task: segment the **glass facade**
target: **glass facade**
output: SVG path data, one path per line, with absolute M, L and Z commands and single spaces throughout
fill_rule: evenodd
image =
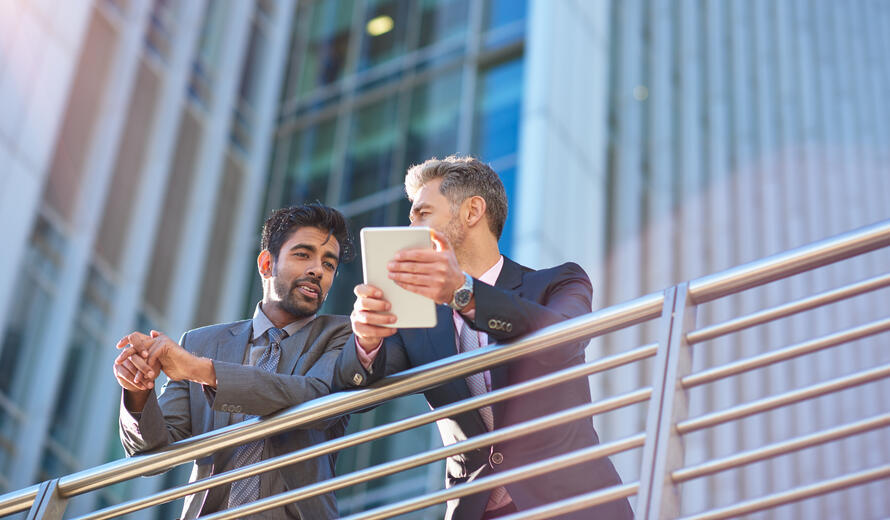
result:
M 310 201 L 320 201 L 343 209 L 356 233 L 365 226 L 407 225 L 409 205 L 402 188 L 406 168 L 434 156 L 469 152 L 491 164 L 504 180 L 512 207 L 515 211 L 516 162 L 522 85 L 526 2 L 471 1 L 338 0 L 301 2 L 296 15 L 287 78 L 283 93 L 268 184 L 265 214 L 275 208 Z M 443 467 L 436 465 L 341 491 L 341 514 L 345 515 L 443 486 Z M 348 471 L 416 453 L 439 441 L 435 428 L 430 426 L 341 453 L 340 471 Z M 323 312 L 349 314 L 353 303 L 352 287 L 361 281 L 360 260 L 341 266 Z M 351 430 L 363 429 L 426 409 L 425 401 L 418 396 L 391 403 L 352 418 Z M 505 253 L 510 254 L 512 222 L 509 217 L 500 245 Z M 416 517 L 437 518 L 439 510 L 416 513 Z

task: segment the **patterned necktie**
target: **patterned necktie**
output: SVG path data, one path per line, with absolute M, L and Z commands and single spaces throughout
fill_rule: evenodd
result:
M 259 499 L 260 479 L 259 474 L 232 483 L 228 501 L 228 508 L 233 508 Z M 287 336 L 287 332 L 282 329 L 270 328 L 267 332 L 270 341 L 270 345 L 257 362 L 257 367 L 267 372 L 275 373 L 281 356 L 280 342 Z M 239 468 L 260 461 L 265 441 L 261 439 L 240 446 L 235 450 L 234 459 L 234 467 Z M 255 416 L 244 415 L 246 420 Z
M 460 342 L 461 352 L 468 352 L 479 347 L 478 333 L 466 324 L 462 324 L 459 341 Z M 466 379 L 469 389 L 472 396 L 477 396 L 489 392 L 482 372 L 470 375 Z M 491 490 L 489 502 L 500 506 L 509 503 L 506 498 L 507 492 L 504 487 L 499 487 Z M 489 431 L 493 430 L 493 413 L 490 406 L 485 406 L 478 409 L 486 427 Z
M 461 328 L 460 336 L 459 340 L 461 348 L 461 352 L 469 352 L 480 347 L 479 340 L 477 332 L 467 325 L 465 323 Z M 471 396 L 481 395 L 488 392 L 483 373 L 479 372 L 466 377 Z M 480 407 L 479 412 L 487 429 L 490 431 L 493 429 L 493 414 L 490 406 Z

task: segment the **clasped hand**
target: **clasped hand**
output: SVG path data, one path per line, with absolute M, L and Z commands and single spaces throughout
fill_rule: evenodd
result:
M 115 360 L 113 368 L 115 376 L 119 383 L 124 389 L 132 391 L 147 391 L 154 387 L 154 381 L 163 370 L 171 380 L 186 379 L 188 362 L 195 357 L 165 335 L 157 331 L 151 331 L 150 335 L 134 332 L 124 337 L 117 343 L 116 348 L 122 350 Z

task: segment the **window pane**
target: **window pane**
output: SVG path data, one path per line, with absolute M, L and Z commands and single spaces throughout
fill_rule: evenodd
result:
M 302 65 L 299 87 L 300 94 L 308 92 L 317 87 L 330 84 L 340 79 L 345 71 L 354 3 L 354 0 L 331 0 L 308 5 L 301 13 L 305 16 L 311 16 L 309 42 L 305 58 Z
M 397 140 L 397 101 L 394 96 L 379 102 L 373 102 L 360 109 L 353 118 L 348 144 L 341 201 L 345 202 L 369 195 L 387 187 L 393 170 L 393 149 Z
M 324 201 L 326 197 L 327 183 L 333 164 L 333 148 L 335 135 L 336 119 L 330 119 L 295 134 L 291 143 L 290 158 L 284 181 L 282 206 L 317 200 Z
M 407 164 L 415 164 L 433 156 L 445 156 L 455 152 L 457 145 L 458 121 L 461 86 L 461 74 L 458 69 L 416 88 L 411 97 L 410 120 L 407 141 L 406 160 Z
M 468 0 L 446 0 L 442 1 L 430 0 L 424 0 L 421 5 L 420 24 L 420 31 L 418 43 L 419 49 L 443 41 L 455 42 L 463 42 L 465 37 L 468 23 L 469 4 Z
M 364 70 L 386 62 L 405 53 L 405 37 L 407 30 L 410 3 L 406 0 L 369 0 L 367 4 L 363 24 L 361 55 L 359 61 L 359 70 Z
M 485 27 L 487 30 L 504 26 L 525 19 L 526 15 L 527 5 L 526 0 L 490 0 L 486 3 L 485 18 Z
M 473 152 L 487 163 L 516 152 L 518 144 L 518 130 L 521 99 L 523 64 L 521 58 L 509 62 L 503 63 L 484 71 L 480 75 L 477 91 L 476 112 L 474 129 Z

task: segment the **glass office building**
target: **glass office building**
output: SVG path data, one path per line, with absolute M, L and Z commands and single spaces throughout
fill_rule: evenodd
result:
M 596 309 L 616 304 L 672 285 L 890 217 L 890 107 L 885 98 L 890 89 L 890 6 L 880 0 L 255 0 L 68 0 L 60 2 L 12 0 L 0 2 L 0 230 L 6 254 L 0 255 L 0 493 L 122 457 L 117 437 L 118 388 L 109 370 L 116 340 L 133 329 L 159 329 L 175 336 L 197 326 L 249 317 L 260 291 L 254 264 L 262 218 L 275 207 L 316 200 L 341 208 L 356 231 L 367 225 L 407 225 L 408 209 L 401 180 L 407 167 L 430 157 L 469 152 L 489 163 L 503 178 L 511 205 L 501 251 L 533 269 L 575 260 L 592 278 Z M 683 485 L 684 514 L 889 461 L 887 429 L 793 456 L 783 465 L 757 464 Z M 694 463 L 888 410 L 886 381 L 699 435 L 686 447 L 685 460 Z M 786 390 L 890 360 L 884 334 L 690 393 L 690 413 L 699 414 L 759 398 L 761 389 Z M 692 361 L 700 369 L 886 316 L 886 288 L 811 318 L 791 319 L 698 347 Z M 701 309 L 700 323 L 711 323 L 887 271 L 890 258 L 877 254 Z M 877 518 L 889 515 L 886 481 L 760 513 L 765 518 Z M 443 467 L 435 464 L 340 492 L 343 515 L 442 487 Z M 440 443 L 432 426 L 341 453 L 340 470 L 369 467 Z M 73 500 L 70 515 L 187 479 L 184 469 Z M 358 430 L 413 414 L 428 405 L 417 395 L 353 416 L 350 429 Z M 645 422 L 645 408 L 632 408 L 593 419 L 604 441 L 637 433 Z M 640 386 L 651 377 L 645 365 L 590 379 L 594 396 L 607 397 Z M 361 263 L 342 265 L 324 311 L 349 313 Z M 654 341 L 655 330 L 592 341 L 589 359 Z M 614 458 L 625 482 L 639 478 L 639 452 Z M 170 518 L 179 511 L 175 504 L 133 518 Z M 440 518 L 442 508 L 430 508 L 412 518 Z

